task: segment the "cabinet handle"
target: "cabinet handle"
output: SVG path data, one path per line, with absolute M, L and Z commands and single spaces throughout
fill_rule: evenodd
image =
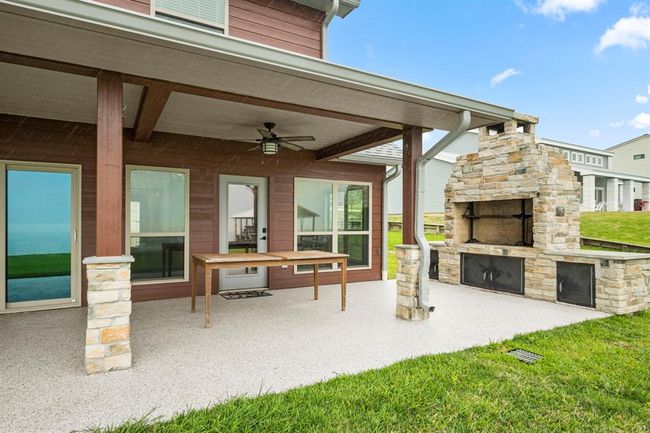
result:
M 563 285 L 564 281 L 560 281 L 558 287 L 560 293 L 562 293 L 563 289 Z
M 493 281 L 493 275 L 494 275 L 491 271 L 489 275 L 490 275 L 490 281 Z
M 488 271 L 484 271 L 483 274 L 483 280 L 486 281 L 488 277 Z

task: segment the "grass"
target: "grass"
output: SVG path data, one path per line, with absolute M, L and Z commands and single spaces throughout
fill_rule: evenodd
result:
M 581 236 L 635 244 L 650 246 L 650 212 L 590 212 L 581 214 Z
M 397 261 L 395 251 L 395 246 L 402 243 L 402 231 L 388 231 L 388 244 L 387 265 L 387 269 L 388 279 L 395 279 L 397 270 Z M 429 241 L 433 241 L 444 240 L 444 234 L 440 234 L 426 233 L 425 236 Z
M 7 264 L 7 278 L 20 278 L 43 277 L 69 275 L 71 271 L 71 255 L 68 253 L 57 253 L 53 254 L 16 255 L 8 257 Z
M 424 222 L 426 224 L 444 224 L 444 213 L 425 213 Z M 393 222 L 402 222 L 402 214 L 393 214 L 388 216 L 388 221 Z
M 186 412 L 164 422 L 135 421 L 107 430 L 113 433 L 224 432 L 534 432 L 650 432 L 650 316 L 647 312 L 629 316 L 618 316 L 520 336 L 508 341 L 449 354 L 432 355 L 399 362 L 388 367 L 351 376 L 342 376 L 325 382 L 280 393 L 248 398 L 241 397 L 211 408 Z M 513 348 L 522 348 L 543 355 L 543 359 L 532 365 L 525 364 L 504 353 Z

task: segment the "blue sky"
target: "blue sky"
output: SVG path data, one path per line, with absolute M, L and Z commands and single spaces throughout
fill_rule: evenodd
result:
M 330 26 L 328 59 L 333 62 L 497 104 L 540 117 L 538 136 L 599 148 L 605 148 L 650 131 L 650 4 L 626 0 L 450 0 L 362 0 L 360 7 L 346 18 L 334 20 Z

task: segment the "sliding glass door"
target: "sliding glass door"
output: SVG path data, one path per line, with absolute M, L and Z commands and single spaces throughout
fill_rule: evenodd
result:
M 1 162 L 3 187 L 2 208 L 4 241 L 2 247 L 2 300 L 0 310 L 28 310 L 80 305 L 80 260 L 78 224 L 79 216 L 79 167 L 64 165 L 21 163 Z

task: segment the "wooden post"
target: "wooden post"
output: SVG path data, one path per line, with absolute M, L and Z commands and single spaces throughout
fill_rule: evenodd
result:
M 341 310 L 344 311 L 346 310 L 347 284 L 347 264 L 348 258 L 343 258 L 341 262 Z
M 313 267 L 313 273 L 314 293 L 314 300 L 318 300 L 319 298 L 319 264 L 314 264 Z
M 206 262 L 205 267 L 205 295 L 204 299 L 205 305 L 205 319 L 204 328 L 211 328 L 211 294 L 212 274 L 212 270 Z
M 196 290 L 197 280 L 196 282 L 197 274 L 197 260 L 192 256 L 191 271 L 191 311 L 193 314 L 196 310 Z
M 123 235 L 123 159 L 122 130 L 123 84 L 121 75 L 113 72 L 101 71 L 97 77 L 97 146 L 96 153 L 97 161 L 96 186 L 97 190 L 96 215 L 96 255 L 100 257 L 105 256 L 117 256 L 122 255 L 124 246 Z
M 403 130 L 403 165 L 402 180 L 403 189 L 402 220 L 402 240 L 403 244 L 416 244 L 414 227 L 415 225 L 415 169 L 417 160 L 422 154 L 422 135 L 423 131 L 421 127 L 409 126 L 405 126 Z

